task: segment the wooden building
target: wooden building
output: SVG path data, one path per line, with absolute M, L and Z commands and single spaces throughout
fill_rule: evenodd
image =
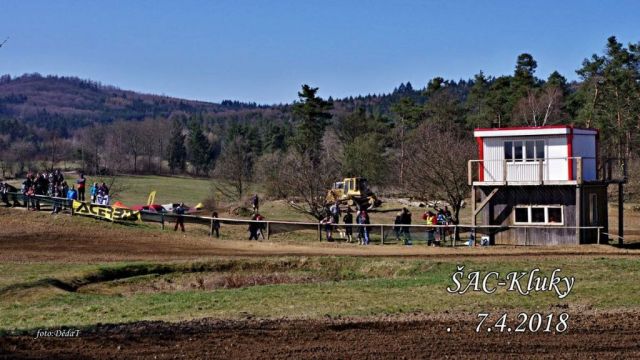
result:
M 478 159 L 469 161 L 469 182 L 472 188 L 473 225 L 502 226 L 492 231 L 482 231 L 490 234 L 492 244 L 538 245 L 569 245 L 604 242 L 608 229 L 607 187 L 613 180 L 606 178 L 606 171 L 598 171 L 605 168 L 599 163 L 598 130 L 577 128 L 563 125 L 557 126 L 497 128 L 476 129 L 474 133 L 478 147 Z

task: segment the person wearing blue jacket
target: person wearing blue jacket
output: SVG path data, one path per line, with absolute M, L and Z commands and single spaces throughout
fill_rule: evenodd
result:
M 98 185 L 95 181 L 92 186 L 90 188 L 90 194 L 91 200 L 90 198 L 91 203 L 96 203 L 96 198 L 98 190 Z
M 70 200 L 77 200 L 78 193 L 76 191 L 74 186 L 71 186 L 67 192 L 67 199 Z

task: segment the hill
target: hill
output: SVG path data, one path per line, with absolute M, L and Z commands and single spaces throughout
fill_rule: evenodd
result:
M 0 79 L 0 119 L 17 119 L 23 124 L 29 125 L 50 130 L 63 128 L 67 131 L 82 127 L 94 122 L 107 123 L 117 120 L 141 120 L 145 118 L 167 118 L 177 113 L 188 115 L 196 114 L 219 120 L 249 121 L 259 119 L 288 118 L 289 104 L 265 105 L 228 100 L 217 103 L 183 99 L 160 95 L 138 93 L 90 80 L 73 77 L 64 77 L 52 75 L 44 76 L 36 73 L 13 77 L 4 74 Z M 370 94 L 334 100 L 334 113 L 338 115 L 349 112 L 360 106 L 364 107 L 371 113 L 377 115 L 389 115 L 391 104 L 403 96 L 410 96 L 419 101 L 421 89 L 414 90 L 410 83 L 402 84 L 388 94 Z
M 242 103 L 234 101 L 225 101 L 220 104 L 175 98 L 166 96 L 138 93 L 93 81 L 71 77 L 43 76 L 37 73 L 24 75 L 14 78 L 6 74 L 0 78 L 0 117 L 18 119 L 38 127 L 50 128 L 54 122 L 64 121 L 68 127 L 80 127 L 92 122 L 110 122 L 117 119 L 132 120 L 140 120 L 147 117 L 168 117 L 174 112 L 195 113 L 214 113 L 260 108 L 255 104 Z

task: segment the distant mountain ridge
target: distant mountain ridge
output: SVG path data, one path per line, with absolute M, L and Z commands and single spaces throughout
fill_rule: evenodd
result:
M 233 124 L 247 124 L 290 123 L 294 120 L 290 104 L 262 105 L 231 100 L 225 100 L 220 103 L 183 99 L 160 95 L 145 94 L 74 77 L 67 77 L 51 75 L 45 76 L 35 73 L 14 77 L 7 75 L 0 76 L 0 129 L 14 127 L 18 124 L 31 132 L 41 129 L 48 131 L 55 131 L 59 136 L 68 137 L 77 129 L 96 123 L 110 123 L 117 120 L 134 121 L 150 118 L 170 118 L 175 115 L 196 116 L 211 124 L 219 123 L 225 126 Z M 401 84 L 390 93 L 352 96 L 341 99 L 327 98 L 335 105 L 332 111 L 337 121 L 360 107 L 372 116 L 390 118 L 394 116 L 391 110 L 392 105 L 403 97 L 410 97 L 418 104 L 425 102 L 424 88 L 416 89 L 409 82 Z M 449 82 L 461 98 L 466 97 L 472 82 L 461 80 L 457 82 Z
M 7 117 L 21 119 L 37 125 L 44 125 L 41 121 L 49 121 L 59 119 L 80 123 L 94 121 L 107 122 L 117 119 L 131 120 L 159 116 L 166 117 L 177 110 L 189 113 L 215 113 L 229 110 L 250 109 L 260 108 L 255 103 L 251 104 L 234 101 L 225 101 L 220 104 L 175 98 L 166 96 L 139 93 L 120 89 L 114 86 L 106 86 L 94 81 L 81 79 L 74 77 L 44 76 L 34 73 L 13 78 L 8 75 L 0 76 L 0 117 Z

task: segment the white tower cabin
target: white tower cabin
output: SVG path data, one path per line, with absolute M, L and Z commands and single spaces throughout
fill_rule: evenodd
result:
M 494 244 L 549 245 L 592 243 L 606 240 L 602 234 L 608 232 L 607 195 L 607 186 L 612 180 L 598 174 L 606 175 L 599 161 L 598 130 L 577 128 L 564 125 L 557 126 L 496 128 L 481 128 L 474 131 L 478 147 L 478 158 L 469 162 L 469 182 L 472 188 L 473 225 L 492 225 L 491 229 L 477 230 L 489 234 Z

